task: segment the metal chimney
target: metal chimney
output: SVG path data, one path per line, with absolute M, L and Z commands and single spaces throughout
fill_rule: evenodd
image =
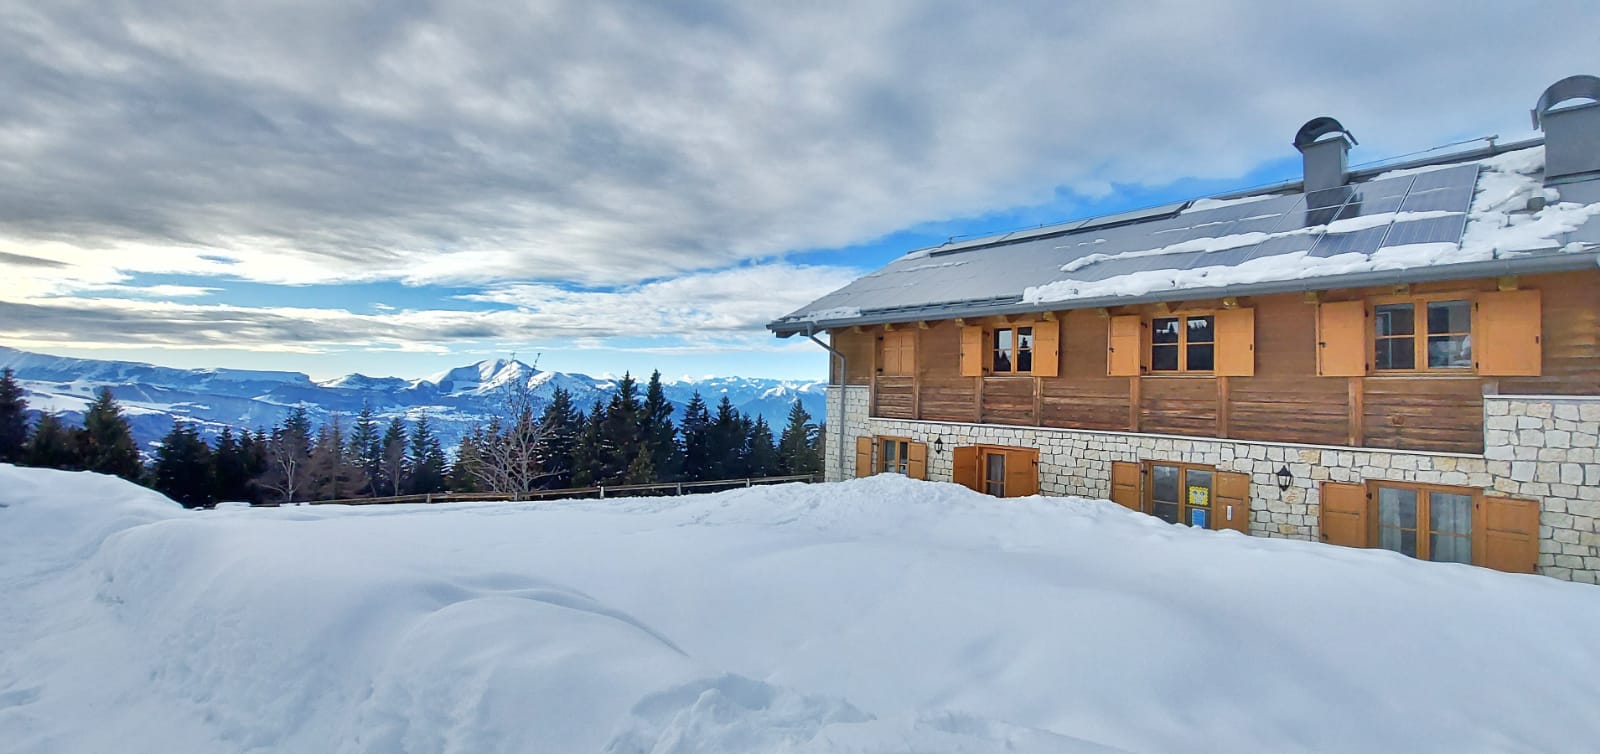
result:
M 1561 183 L 1574 177 L 1600 172 L 1600 78 L 1588 75 L 1575 75 L 1558 81 L 1544 91 L 1531 113 L 1534 126 L 1545 133 L 1545 184 Z M 1576 99 L 1585 99 L 1589 101 L 1558 107 L 1562 103 Z
M 1350 133 L 1334 118 L 1324 116 L 1310 120 L 1299 129 L 1294 140 L 1294 146 L 1303 154 L 1304 174 L 1304 189 L 1306 193 L 1345 186 L 1348 178 L 1347 154 L 1350 147 L 1358 143 Z M 1336 134 L 1336 138 L 1323 138 L 1330 134 Z

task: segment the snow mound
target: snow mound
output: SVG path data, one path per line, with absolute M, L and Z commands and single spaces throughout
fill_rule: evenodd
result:
M 811 752 L 1571 750 L 1600 739 L 1600 658 L 1591 649 L 1600 621 L 1595 587 L 1356 550 L 1170 526 L 1103 501 L 1042 497 L 995 500 L 958 487 L 883 476 L 826 485 L 785 485 L 690 497 L 544 503 L 185 510 L 151 492 L 105 476 L 0 468 L 0 749 L 19 752 L 177 751 L 194 752 Z

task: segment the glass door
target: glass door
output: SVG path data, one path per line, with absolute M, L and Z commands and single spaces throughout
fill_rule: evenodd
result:
M 1149 466 L 1151 483 L 1150 488 L 1150 513 L 1169 523 L 1179 523 L 1200 528 L 1211 528 L 1211 505 L 1214 472 L 1212 468 L 1151 462 Z
M 1006 454 L 1001 452 L 988 451 L 984 453 L 983 474 L 984 490 L 986 494 L 996 497 L 1005 497 L 1006 459 Z

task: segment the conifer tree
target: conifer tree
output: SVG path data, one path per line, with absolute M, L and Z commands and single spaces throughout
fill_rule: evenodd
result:
M 814 474 L 820 471 L 821 465 L 817 442 L 819 435 L 818 428 L 811 423 L 811 416 L 805 409 L 800 399 L 796 398 L 788 415 L 787 423 L 780 436 L 778 444 L 779 472 L 784 475 Z
M 447 487 L 450 491 L 467 493 L 483 491 L 481 480 L 484 475 L 482 454 L 486 439 L 486 432 L 483 426 L 475 424 L 469 433 L 462 436 L 447 477 Z
M 366 484 L 356 494 L 376 495 L 382 470 L 383 454 L 383 440 L 369 401 L 365 401 L 353 425 L 347 451 L 352 463 L 360 468 L 366 480 Z
M 544 486 L 557 489 L 572 486 L 573 453 L 584 422 L 583 414 L 575 409 L 570 392 L 558 386 L 554 391 L 540 418 L 540 439 L 536 449 L 536 460 L 546 475 Z
M 428 416 L 423 412 L 414 424 L 410 438 L 408 460 L 411 470 L 410 493 L 417 494 L 441 492 L 445 490 L 445 479 L 447 460 L 438 437 L 433 431 Z
M 349 499 L 355 496 L 369 484 L 366 475 L 360 464 L 351 456 L 342 428 L 342 419 L 336 412 L 325 425 L 319 430 L 309 459 L 312 491 L 310 497 L 321 500 Z
M 235 438 L 232 428 L 225 426 L 219 433 L 215 448 L 211 454 L 211 466 L 210 473 L 213 485 L 213 500 L 217 502 L 251 502 L 255 497 L 249 482 L 254 476 L 250 468 L 248 444 L 253 442 L 248 432 L 243 432 L 241 436 L 244 442 Z
M 708 471 L 710 479 L 738 478 L 744 475 L 744 458 L 745 442 L 748 436 L 739 413 L 732 405 L 730 400 L 725 394 L 719 403 L 708 432 Z
M 382 483 L 381 487 L 384 495 L 393 496 L 398 495 L 406 488 L 408 481 L 407 450 L 407 431 L 404 421 L 399 417 L 393 417 L 387 427 L 381 441 L 382 447 L 380 477 Z
M 53 413 L 44 413 L 39 419 L 24 449 L 22 460 L 26 465 L 43 468 L 74 470 L 82 468 L 77 445 L 72 431 Z
M 753 478 L 779 475 L 779 461 L 771 430 L 764 417 L 757 416 L 753 424 L 748 442 L 748 454 L 746 460 L 746 473 Z
M 623 484 L 648 484 L 656 481 L 656 473 L 652 464 L 653 450 L 650 443 L 645 443 L 638 451 L 618 481 Z
M 710 419 L 706 404 L 696 390 L 684 410 L 681 428 L 683 447 L 682 478 L 688 481 L 700 481 L 712 479 L 710 436 Z
M 281 425 L 275 426 L 265 445 L 266 468 L 257 480 L 258 485 L 269 492 L 274 501 L 282 503 L 305 501 L 311 491 L 310 456 L 312 441 L 311 421 L 304 407 L 296 407 Z
M 634 457 L 642 446 L 641 429 L 642 406 L 639 399 L 636 381 L 631 378 L 631 374 L 624 374 L 607 405 L 601 431 L 601 446 L 600 463 L 597 477 L 602 484 L 616 484 L 622 482 Z
M 172 428 L 162 440 L 154 455 L 155 459 L 152 466 L 153 488 L 188 508 L 206 507 L 213 504 L 214 481 L 212 475 L 211 450 L 193 425 L 176 419 Z
M 84 469 L 114 475 L 137 482 L 143 474 L 142 464 L 129 424 L 109 389 L 102 389 L 86 411 L 83 429 L 77 434 L 78 454 Z
M 22 387 L 15 378 L 13 369 L 7 368 L 0 372 L 0 463 L 18 463 L 23 459 L 25 446 L 28 440 L 27 402 L 24 397 Z
M 265 474 L 268 467 L 268 451 L 270 440 L 264 428 L 258 428 L 253 436 L 247 431 L 241 433 L 240 446 L 240 456 L 244 463 L 245 472 L 250 480 L 249 486 L 250 490 L 248 499 L 255 505 L 265 501 L 265 489 L 259 485 L 260 478 Z
M 673 407 L 665 395 L 658 369 L 652 373 L 646 390 L 641 419 L 641 437 L 651 448 L 651 464 L 656 480 L 665 481 L 680 479 L 683 453 L 676 440 L 676 429 L 672 421 Z
M 603 474 L 605 451 L 604 444 L 603 429 L 606 418 L 606 408 L 597 397 L 584 422 L 573 451 L 572 482 L 574 486 L 585 487 L 603 482 Z

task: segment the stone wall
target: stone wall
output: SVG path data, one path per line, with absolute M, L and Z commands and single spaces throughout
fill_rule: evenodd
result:
M 1483 455 L 1401 451 L 1078 430 L 870 418 L 868 388 L 845 387 L 845 452 L 842 477 L 854 476 L 854 438 L 877 435 L 899 436 L 930 444 L 942 439 L 945 452 L 929 452 L 929 480 L 951 481 L 953 446 L 981 444 L 1039 448 L 1041 494 L 1109 497 L 1110 464 L 1115 461 L 1168 460 L 1209 465 L 1251 475 L 1252 535 L 1318 540 L 1320 482 L 1329 481 L 1352 483 L 1380 480 L 1473 487 L 1541 501 L 1541 572 L 1558 578 L 1600 584 L 1600 448 L 1600 398 L 1485 396 L 1487 452 Z M 828 479 L 841 478 L 836 450 L 839 387 L 829 391 Z M 1294 479 L 1286 491 L 1279 488 L 1276 473 L 1286 465 Z

